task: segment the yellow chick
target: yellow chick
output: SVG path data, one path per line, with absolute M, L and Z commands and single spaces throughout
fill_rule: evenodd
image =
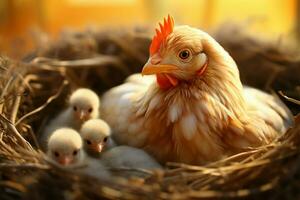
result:
M 112 138 L 111 137 L 111 130 L 108 124 L 104 121 L 100 119 L 90 119 L 83 124 L 80 130 L 80 133 L 84 143 L 84 147 L 86 152 L 91 156 L 99 156 L 101 152 L 105 151 L 115 146 L 115 144 Z
M 88 157 L 85 153 L 83 149 L 83 143 L 80 134 L 76 131 L 70 128 L 60 128 L 53 132 L 49 139 L 48 143 L 47 154 L 50 159 L 62 167 L 74 167 L 79 166 L 73 169 L 77 172 L 97 178 L 101 179 L 105 179 L 110 178 L 110 173 L 106 169 L 102 163 L 98 160 Z
M 43 147 L 45 147 L 48 139 L 53 132 L 55 130 L 62 127 L 69 127 L 79 131 L 79 130 L 84 122 L 90 119 L 99 118 L 99 112 L 100 102 L 99 98 L 97 94 L 91 90 L 86 88 L 81 88 L 73 92 L 69 100 L 68 107 L 60 113 L 53 119 L 49 123 L 43 132 L 40 140 Z

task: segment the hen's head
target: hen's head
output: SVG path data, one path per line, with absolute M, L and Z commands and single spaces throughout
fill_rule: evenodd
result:
M 156 29 L 156 34 L 153 38 L 150 48 L 150 57 L 143 69 L 142 73 L 143 75 L 156 74 L 157 82 L 161 88 L 168 88 L 177 86 L 181 82 L 189 82 L 189 81 L 201 78 L 208 79 L 211 77 L 214 79 L 220 77 L 220 79 L 225 78 L 222 76 L 232 76 L 238 80 L 239 80 L 239 74 L 235 63 L 228 53 L 208 34 L 198 29 L 187 26 L 175 26 L 172 17 L 168 16 L 160 26 L 160 30 Z

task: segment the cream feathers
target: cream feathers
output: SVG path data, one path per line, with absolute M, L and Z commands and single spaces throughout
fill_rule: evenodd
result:
M 83 123 L 89 119 L 98 118 L 99 114 L 100 101 L 98 95 L 91 90 L 84 88 L 80 88 L 73 92 L 70 97 L 67 108 L 60 113 L 53 119 L 48 123 L 46 127 L 43 131 L 40 141 L 43 147 L 45 147 L 48 139 L 51 134 L 57 129 L 63 127 L 69 127 L 74 129 L 78 131 Z
M 61 166 L 67 168 L 74 167 L 74 171 L 94 177 L 104 179 L 110 178 L 110 173 L 105 167 L 99 160 L 88 157 L 85 153 L 83 149 L 83 145 L 82 140 L 78 132 L 72 129 L 68 128 L 60 128 L 53 132 L 49 139 L 48 143 L 48 147 L 47 154 L 49 158 Z
M 111 137 L 111 130 L 107 123 L 104 121 L 100 119 L 90 119 L 83 124 L 80 130 L 81 137 L 83 138 L 84 145 L 86 152 L 87 152 L 92 156 L 99 156 L 101 152 L 108 150 L 115 146 L 115 144 Z

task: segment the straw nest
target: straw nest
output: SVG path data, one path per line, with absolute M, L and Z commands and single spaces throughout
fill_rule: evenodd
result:
M 148 56 L 148 47 L 150 43 L 150 39 L 147 29 L 140 28 L 121 30 L 87 31 L 79 33 L 70 32 L 61 35 L 58 41 L 42 44 L 37 50 L 22 61 L 13 61 L 2 56 L 0 66 L 0 160 L 0 199 L 93 199 L 99 198 L 116 199 L 176 199 L 199 198 L 245 198 L 296 199 L 300 198 L 299 188 L 300 184 L 300 117 L 296 117 L 296 125 L 272 143 L 204 166 L 193 166 L 177 163 L 169 163 L 165 171 L 144 171 L 140 169 L 119 169 L 123 170 L 138 170 L 147 175 L 145 179 L 137 179 L 110 181 L 97 181 L 90 177 L 78 175 L 70 170 L 65 170 L 52 165 L 44 159 L 44 155 L 40 150 L 37 142 L 40 132 L 47 120 L 55 115 L 65 104 L 70 91 L 80 86 L 89 87 L 101 94 L 106 90 L 121 83 L 130 74 L 140 71 Z M 285 101 L 296 115 L 299 110 L 296 99 L 300 99 L 300 58 L 286 46 L 281 46 L 275 42 L 265 42 L 243 32 L 241 27 L 231 25 L 215 33 L 215 37 L 232 55 L 240 67 L 242 82 L 269 91 L 283 91 L 282 93 L 292 98 Z

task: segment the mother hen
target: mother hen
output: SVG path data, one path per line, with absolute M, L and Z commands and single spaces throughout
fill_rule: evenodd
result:
M 168 161 L 192 164 L 203 164 L 255 147 L 269 143 L 293 124 L 293 116 L 283 103 L 275 97 L 256 89 L 242 86 L 237 65 L 229 54 L 208 34 L 198 29 L 187 26 L 175 26 L 172 18 L 168 16 L 157 30 L 150 47 L 150 56 L 142 71 L 141 75 L 153 75 L 144 77 L 139 74 L 130 76 L 125 83 L 110 90 L 103 96 L 102 107 L 103 117 L 113 129 L 115 139 L 118 143 L 130 145 L 144 149 L 163 163 Z

